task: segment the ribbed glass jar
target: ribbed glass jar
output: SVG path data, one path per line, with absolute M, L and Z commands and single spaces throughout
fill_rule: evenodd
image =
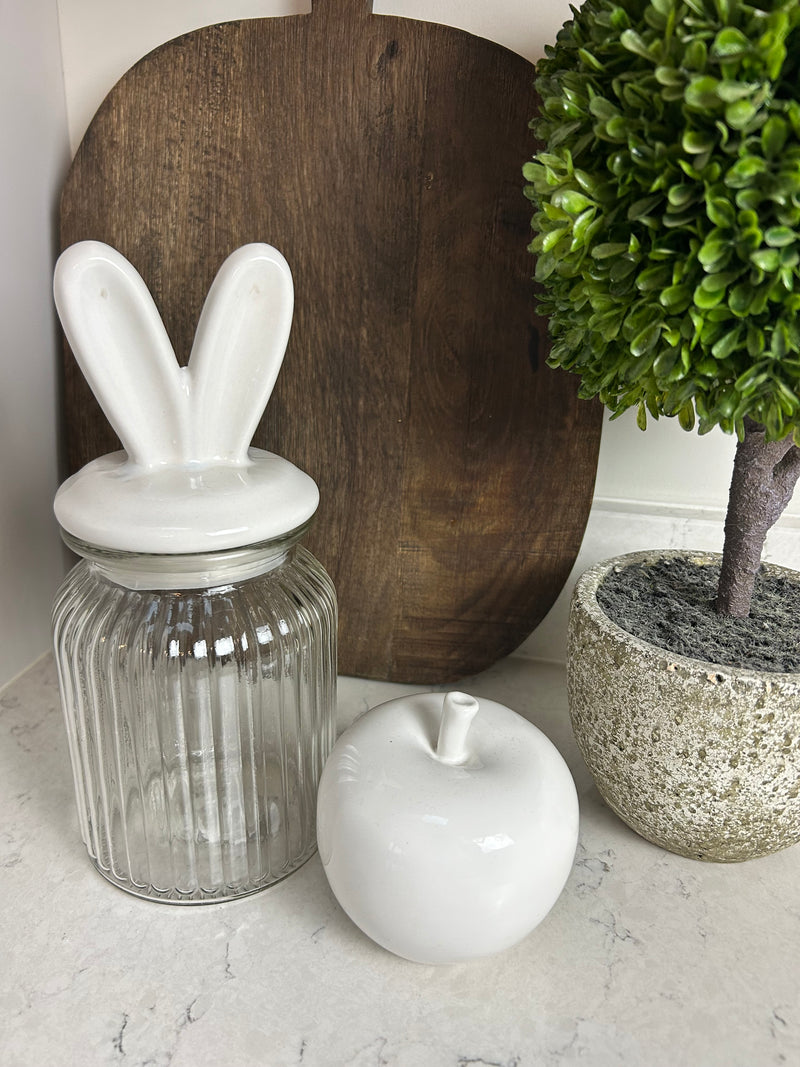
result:
M 54 640 L 82 835 L 92 861 L 108 880 L 137 896 L 177 903 L 221 901 L 257 891 L 288 875 L 314 853 L 316 786 L 335 736 L 336 604 L 332 583 L 319 562 L 298 543 L 304 528 L 276 540 L 244 548 L 204 554 L 158 556 L 101 549 L 64 534 L 67 544 L 83 558 L 64 581 L 54 603 Z

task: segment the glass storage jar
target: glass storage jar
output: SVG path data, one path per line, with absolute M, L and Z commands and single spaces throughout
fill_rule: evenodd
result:
M 316 482 L 285 459 L 249 445 L 280 368 L 291 325 L 294 288 L 288 264 L 277 250 L 263 243 L 242 246 L 219 269 L 202 310 L 188 367 L 179 367 L 155 305 L 142 279 L 124 257 L 107 245 L 91 241 L 74 244 L 59 257 L 54 282 L 56 305 L 73 353 L 124 448 L 89 462 L 59 487 L 53 506 L 67 544 L 82 557 L 59 590 L 54 609 L 54 640 L 81 830 L 96 869 L 117 886 L 146 898 L 186 903 L 231 899 L 264 888 L 297 868 L 314 850 L 317 783 L 334 736 L 336 665 L 336 604 L 333 588 L 321 565 L 298 543 L 319 505 Z
M 298 868 L 315 850 L 315 809 L 318 780 L 334 739 L 336 608 L 332 583 L 318 561 L 298 542 L 303 528 L 264 543 L 228 551 L 170 556 L 105 550 L 65 534 L 66 543 L 83 557 L 64 582 L 54 606 L 54 637 L 82 837 L 97 870 L 116 885 L 142 897 L 189 903 L 226 899 L 263 889 Z

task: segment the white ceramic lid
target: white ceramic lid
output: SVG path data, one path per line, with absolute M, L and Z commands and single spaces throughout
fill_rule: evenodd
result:
M 192 553 L 234 548 L 282 536 L 309 521 L 320 498 L 315 482 L 291 463 L 272 453 L 248 447 L 276 381 L 290 332 L 293 309 L 293 287 L 290 269 L 281 253 L 267 244 L 249 244 L 233 252 L 218 271 L 202 310 L 188 366 L 181 369 L 148 288 L 128 261 L 108 245 L 88 240 L 71 246 L 59 257 L 54 278 L 55 301 L 67 339 L 88 382 L 125 449 L 93 461 L 69 478 L 56 493 L 55 512 L 60 525 L 73 536 L 106 548 L 149 553 Z

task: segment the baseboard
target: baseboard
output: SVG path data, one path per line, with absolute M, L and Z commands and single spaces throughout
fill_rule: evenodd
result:
M 545 619 L 515 653 L 524 658 L 564 663 L 566 648 L 566 631 L 570 597 L 577 577 L 594 563 L 619 554 L 656 548 L 722 551 L 724 515 L 722 509 L 647 503 L 617 499 L 595 498 L 578 558 L 562 593 Z M 783 516 L 769 534 L 764 553 L 765 560 L 800 570 L 800 516 Z

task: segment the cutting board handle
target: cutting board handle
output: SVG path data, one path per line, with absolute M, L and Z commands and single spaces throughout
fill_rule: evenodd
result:
M 353 21 L 360 20 L 372 14 L 373 0 L 312 0 L 312 14 L 318 17 L 322 16 L 328 18 L 347 18 Z

